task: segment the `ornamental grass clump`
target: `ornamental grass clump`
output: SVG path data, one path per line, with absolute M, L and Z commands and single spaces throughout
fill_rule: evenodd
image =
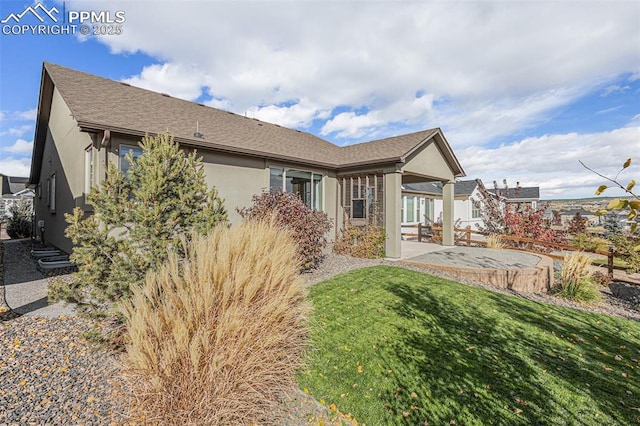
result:
M 499 235 L 495 234 L 491 234 L 487 237 L 486 246 L 487 248 L 502 249 L 506 248 L 507 244 L 504 240 L 500 239 Z
M 573 253 L 564 257 L 563 265 L 560 274 L 559 281 L 557 285 L 557 294 L 562 297 L 571 300 L 587 303 L 595 303 L 601 299 L 601 295 L 588 268 L 590 267 L 591 260 L 588 255 L 580 253 Z
M 307 318 L 311 308 L 300 276 L 295 244 L 287 232 L 272 222 L 249 221 L 230 228 L 218 227 L 208 236 L 194 235 L 191 244 L 184 243 L 185 257 L 183 261 L 173 253 L 157 272 L 150 272 L 142 286 L 134 289 L 131 300 L 123 305 L 128 322 L 125 381 L 134 398 L 132 416 L 153 424 L 269 424 L 280 421 L 274 415 L 274 410 L 284 392 L 292 389 L 294 374 L 299 366 L 307 333 Z

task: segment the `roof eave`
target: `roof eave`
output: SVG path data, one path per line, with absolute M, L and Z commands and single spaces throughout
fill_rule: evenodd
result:
M 259 158 L 265 158 L 271 160 L 290 162 L 315 167 L 334 170 L 337 168 L 335 164 L 331 164 L 323 162 L 306 159 L 254 150 L 232 147 L 211 142 L 203 143 L 194 139 L 175 136 L 173 139 L 181 145 L 191 148 L 216 151 Z M 85 121 L 79 119 L 78 124 L 81 130 L 87 132 L 100 132 L 105 130 L 124 135 L 142 137 L 150 133 L 138 130 L 124 128 Z
M 39 93 L 38 102 L 36 123 L 34 135 L 34 141 L 32 151 L 32 159 L 29 177 L 27 185 L 34 186 L 39 183 L 43 156 L 50 111 L 54 85 L 47 72 L 45 64 L 43 63 Z

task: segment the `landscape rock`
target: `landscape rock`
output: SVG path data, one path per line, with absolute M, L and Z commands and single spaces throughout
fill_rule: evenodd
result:
M 640 286 L 615 281 L 610 283 L 609 287 L 613 295 L 618 298 L 628 301 L 634 304 L 640 305 Z

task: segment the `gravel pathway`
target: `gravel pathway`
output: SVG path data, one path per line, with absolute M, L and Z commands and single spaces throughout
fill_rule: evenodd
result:
M 75 425 L 80 424 L 88 425 L 117 424 L 126 421 L 127 404 L 117 397 L 117 369 L 115 365 L 116 357 L 107 351 L 95 349 L 81 338 L 81 333 L 89 327 L 86 321 L 73 316 L 45 317 L 21 316 L 4 316 L 0 315 L 0 425 L 45 424 Z M 337 274 L 363 267 L 379 265 L 398 266 L 447 278 L 443 273 L 395 261 L 358 259 L 331 254 L 326 257 L 320 268 L 303 276 L 309 285 L 319 282 Z M 478 283 L 467 282 L 467 284 L 506 294 L 515 295 L 539 302 L 549 303 L 629 318 L 640 321 L 639 308 L 615 299 L 604 290 L 606 300 L 596 307 L 587 307 L 548 295 L 529 295 L 498 289 Z M 298 425 L 317 424 L 320 419 L 326 424 L 341 424 L 340 420 L 331 419 L 326 410 L 310 397 L 294 389 L 285 399 L 282 409 L 286 412 L 286 425 Z M 3 263 L 0 248 L 0 263 L 4 265 L 4 275 L 10 275 L 16 265 Z
M 120 412 L 123 408 L 114 394 L 112 380 L 116 373 L 112 356 L 104 351 L 96 351 L 78 336 L 87 328 L 87 323 L 76 317 L 42 318 L 24 316 L 0 323 L 0 408 L 0 425 L 11 424 L 102 425 L 125 418 Z

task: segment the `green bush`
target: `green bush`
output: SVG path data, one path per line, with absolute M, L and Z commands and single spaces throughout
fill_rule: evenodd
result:
M 237 209 L 238 213 L 246 220 L 269 220 L 272 216 L 281 225 L 290 231 L 298 248 L 298 257 L 303 271 L 314 268 L 320 263 L 323 257 L 323 250 L 327 244 L 326 234 L 331 228 L 331 224 L 326 213 L 309 209 L 297 194 L 273 190 L 275 191 L 266 191 L 259 195 L 255 195 L 252 199 L 252 205 L 247 208 Z
M 627 238 L 626 236 L 619 234 L 615 234 L 608 239 L 615 246 L 616 252 L 616 257 L 621 258 L 627 266 L 627 273 L 635 273 L 640 272 L 640 240 L 636 237 L 631 237 Z
M 563 265 L 555 291 L 560 296 L 567 299 L 590 304 L 601 300 L 601 295 L 588 268 L 590 267 L 591 260 L 588 255 L 580 253 L 573 253 L 564 257 Z
M 153 137 L 147 136 L 141 141 L 142 154 L 136 161 L 130 153 L 127 159 L 130 164 L 126 177 L 114 163 L 108 168 L 105 181 L 91 190 L 88 199 L 95 212 L 87 217 L 79 207 L 65 216 L 68 223 L 66 234 L 75 244 L 71 259 L 79 266 L 74 280 L 63 282 L 59 280 L 49 288 L 50 299 L 77 303 L 81 313 L 93 318 L 103 318 L 113 305 L 130 297 L 132 287 L 142 282 L 147 272 L 166 261 L 169 247 L 180 247 L 181 236 L 193 232 L 208 233 L 217 223 L 226 223 L 227 215 L 215 189 L 208 190 L 201 160 L 195 153 L 187 154 L 174 141 L 172 136 L 167 133 Z
M 282 419 L 274 418 L 275 408 L 284 392 L 292 390 L 294 374 L 299 367 L 307 332 L 307 318 L 311 308 L 296 260 L 296 246 L 290 234 L 274 223 L 248 221 L 230 228 L 218 227 L 208 236 L 195 236 L 190 244 L 186 244 L 184 259 L 173 253 L 157 272 L 148 273 L 143 287 L 134 289 L 132 298 L 123 305 L 128 322 L 128 344 L 126 348 L 126 384 L 135 397 L 133 416 L 147 424 L 205 424 L 210 425 L 283 424 Z
M 31 200 L 21 200 L 17 203 L 12 204 L 9 208 L 9 215 L 6 226 L 6 231 L 9 237 L 14 239 L 31 237 L 32 233 L 33 210 Z
M 336 253 L 361 258 L 381 258 L 385 257 L 385 251 L 384 247 L 386 236 L 384 228 L 373 225 L 369 225 L 360 227 L 349 225 L 343 230 L 339 239 L 334 243 L 333 250 Z
M 607 251 L 609 246 L 609 241 L 605 239 L 595 236 L 590 235 L 586 233 L 577 233 L 573 238 L 571 242 L 573 246 L 578 247 L 586 251 L 592 252 L 599 251 Z

